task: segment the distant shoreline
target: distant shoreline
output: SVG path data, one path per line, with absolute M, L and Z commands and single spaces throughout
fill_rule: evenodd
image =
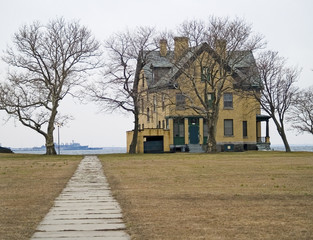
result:
M 299 152 L 300 151 L 313 152 L 313 145 L 305 144 L 302 145 L 298 144 L 300 145 L 294 144 L 292 144 L 290 145 L 291 151 Z M 285 151 L 285 149 L 284 145 L 280 144 L 274 144 L 270 146 L 273 151 Z
M 72 150 L 68 150 L 60 149 L 60 154 L 67 155 L 78 155 L 99 154 L 107 154 L 122 153 L 126 153 L 126 147 L 103 147 L 101 148 L 77 149 Z M 44 149 L 38 150 L 32 150 L 32 148 L 13 148 L 11 149 L 14 153 L 18 153 L 39 154 L 45 154 L 45 150 Z M 290 145 L 292 151 L 297 152 L 301 151 L 308 152 L 313 152 L 313 145 Z M 273 151 L 285 151 L 284 145 L 278 144 L 276 145 L 271 145 L 272 152 Z M 58 152 L 58 150 L 56 147 L 56 151 Z
M 95 148 L 85 149 L 65 150 L 60 149 L 60 154 L 65 155 L 78 155 L 105 154 L 122 153 L 126 153 L 126 147 L 102 147 L 104 148 L 100 148 L 94 149 Z M 22 149 L 18 148 L 20 149 L 13 149 L 11 150 L 15 153 L 36 154 L 45 154 L 45 150 L 32 150 Z M 56 151 L 58 152 L 58 150 L 56 147 Z
M 62 154 L 89 154 L 92 152 L 101 152 L 97 154 L 104 153 L 115 153 L 126 152 L 126 148 L 124 147 L 90 147 L 87 145 L 81 145 L 80 143 L 74 142 L 74 140 L 70 143 L 63 143 L 59 145 L 56 142 L 54 145 L 56 152 Z M 43 145 L 39 147 L 17 148 L 11 148 L 12 151 L 18 153 L 28 153 L 39 154 L 43 154 L 47 151 L 45 145 Z

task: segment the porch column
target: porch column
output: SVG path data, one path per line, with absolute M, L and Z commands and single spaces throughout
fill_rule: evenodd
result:
M 269 119 L 267 119 L 266 122 L 266 138 L 265 139 L 266 143 L 269 143 L 270 142 L 269 131 Z
M 256 142 L 258 143 L 260 135 L 259 137 L 259 123 L 261 122 L 257 121 L 256 124 Z
M 200 118 L 199 121 L 199 142 L 202 146 L 203 142 L 203 118 Z
M 189 125 L 188 118 L 184 118 L 184 122 L 185 134 L 185 144 L 189 144 Z
M 170 137 L 169 144 L 172 145 L 174 144 L 174 140 L 173 131 L 174 127 L 173 124 L 173 120 L 174 119 L 170 118 L 168 120 L 169 127 L 168 125 L 170 131 L 170 135 L 169 133 Z

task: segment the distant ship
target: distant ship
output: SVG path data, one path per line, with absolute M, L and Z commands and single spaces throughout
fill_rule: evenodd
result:
M 91 148 L 87 145 L 82 146 L 82 145 L 79 144 L 81 143 L 75 143 L 73 140 L 73 142 L 69 144 L 65 143 L 67 144 L 61 144 L 60 146 L 57 144 L 55 144 L 55 148 L 58 149 L 60 148 L 60 150 L 99 150 L 103 148 Z
M 72 143 L 61 144 L 59 145 L 55 143 L 55 149 L 57 150 L 59 149 L 63 151 L 66 150 L 100 150 L 103 148 L 94 147 L 90 147 L 87 145 L 80 145 L 80 143 L 75 143 L 77 142 L 72 141 Z M 43 145 L 40 147 L 26 148 L 20 149 L 16 149 L 16 150 L 20 150 L 37 151 L 45 151 L 46 149 L 47 148 Z

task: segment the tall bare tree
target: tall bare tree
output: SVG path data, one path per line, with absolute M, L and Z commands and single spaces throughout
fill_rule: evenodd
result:
M 136 153 L 136 149 L 139 126 L 139 101 L 141 93 L 139 90 L 138 85 L 142 68 L 146 65 L 148 52 L 157 49 L 155 42 L 155 30 L 151 27 L 139 27 L 134 30 L 117 33 L 107 39 L 104 43 L 108 58 L 104 70 L 102 79 L 89 87 L 89 94 L 91 100 L 97 103 L 105 110 L 113 111 L 117 109 L 132 113 L 134 117 L 134 132 L 132 141 L 130 147 L 129 153 Z
M 295 83 L 299 75 L 299 71 L 294 67 L 286 67 L 286 60 L 279 56 L 277 52 L 267 51 L 260 54 L 258 58 L 257 63 L 258 70 L 257 74 L 260 75 L 262 83 L 262 88 L 261 93 L 255 92 L 255 97 L 261 105 L 262 109 L 272 118 L 276 126 L 278 132 L 284 144 L 286 152 L 290 152 L 291 151 L 286 134 L 285 123 L 286 115 L 291 107 L 297 92 L 297 87 L 295 87 Z
M 251 26 L 241 19 L 235 19 L 211 17 L 207 23 L 199 20 L 186 21 L 178 28 L 178 33 L 189 38 L 191 46 L 185 56 L 175 60 L 175 65 L 184 76 L 184 82 L 178 86 L 187 101 L 185 107 L 193 109 L 198 114 L 202 115 L 206 121 L 208 131 L 207 152 L 217 152 L 216 132 L 221 100 L 224 93 L 228 91 L 234 91 L 238 74 L 239 66 L 247 69 L 254 63 L 252 52 L 263 46 L 263 37 L 259 35 L 254 35 Z M 197 77 L 196 68 L 200 70 L 202 84 L 199 84 L 199 77 Z M 252 63 L 250 60 L 252 55 Z
M 290 114 L 287 119 L 292 122 L 292 128 L 296 129 L 299 133 L 301 133 L 305 132 L 313 134 L 313 87 L 311 87 L 307 89 L 300 90 L 296 96 L 295 100 L 294 100 Z
M 32 129 L 44 136 L 46 144 L 46 154 L 51 155 L 56 153 L 54 146 L 53 132 L 55 128 L 56 121 L 60 123 L 68 117 L 62 116 L 58 113 L 58 108 L 62 99 L 68 94 L 71 94 L 74 87 L 81 85 L 85 79 L 83 78 L 87 72 L 100 66 L 99 58 L 101 55 L 99 42 L 95 40 L 90 31 L 85 27 L 80 25 L 78 21 L 67 22 L 62 18 L 50 21 L 46 26 L 36 21 L 30 25 L 26 25 L 20 28 L 13 38 L 13 47 L 8 48 L 3 59 L 10 66 L 10 71 L 8 75 L 7 80 L 0 85 L 0 109 L 6 111 L 10 116 L 19 120 L 23 125 Z

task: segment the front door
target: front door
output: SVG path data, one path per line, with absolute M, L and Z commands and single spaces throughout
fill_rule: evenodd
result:
M 189 125 L 189 143 L 192 144 L 199 144 L 199 126 L 197 125 Z

